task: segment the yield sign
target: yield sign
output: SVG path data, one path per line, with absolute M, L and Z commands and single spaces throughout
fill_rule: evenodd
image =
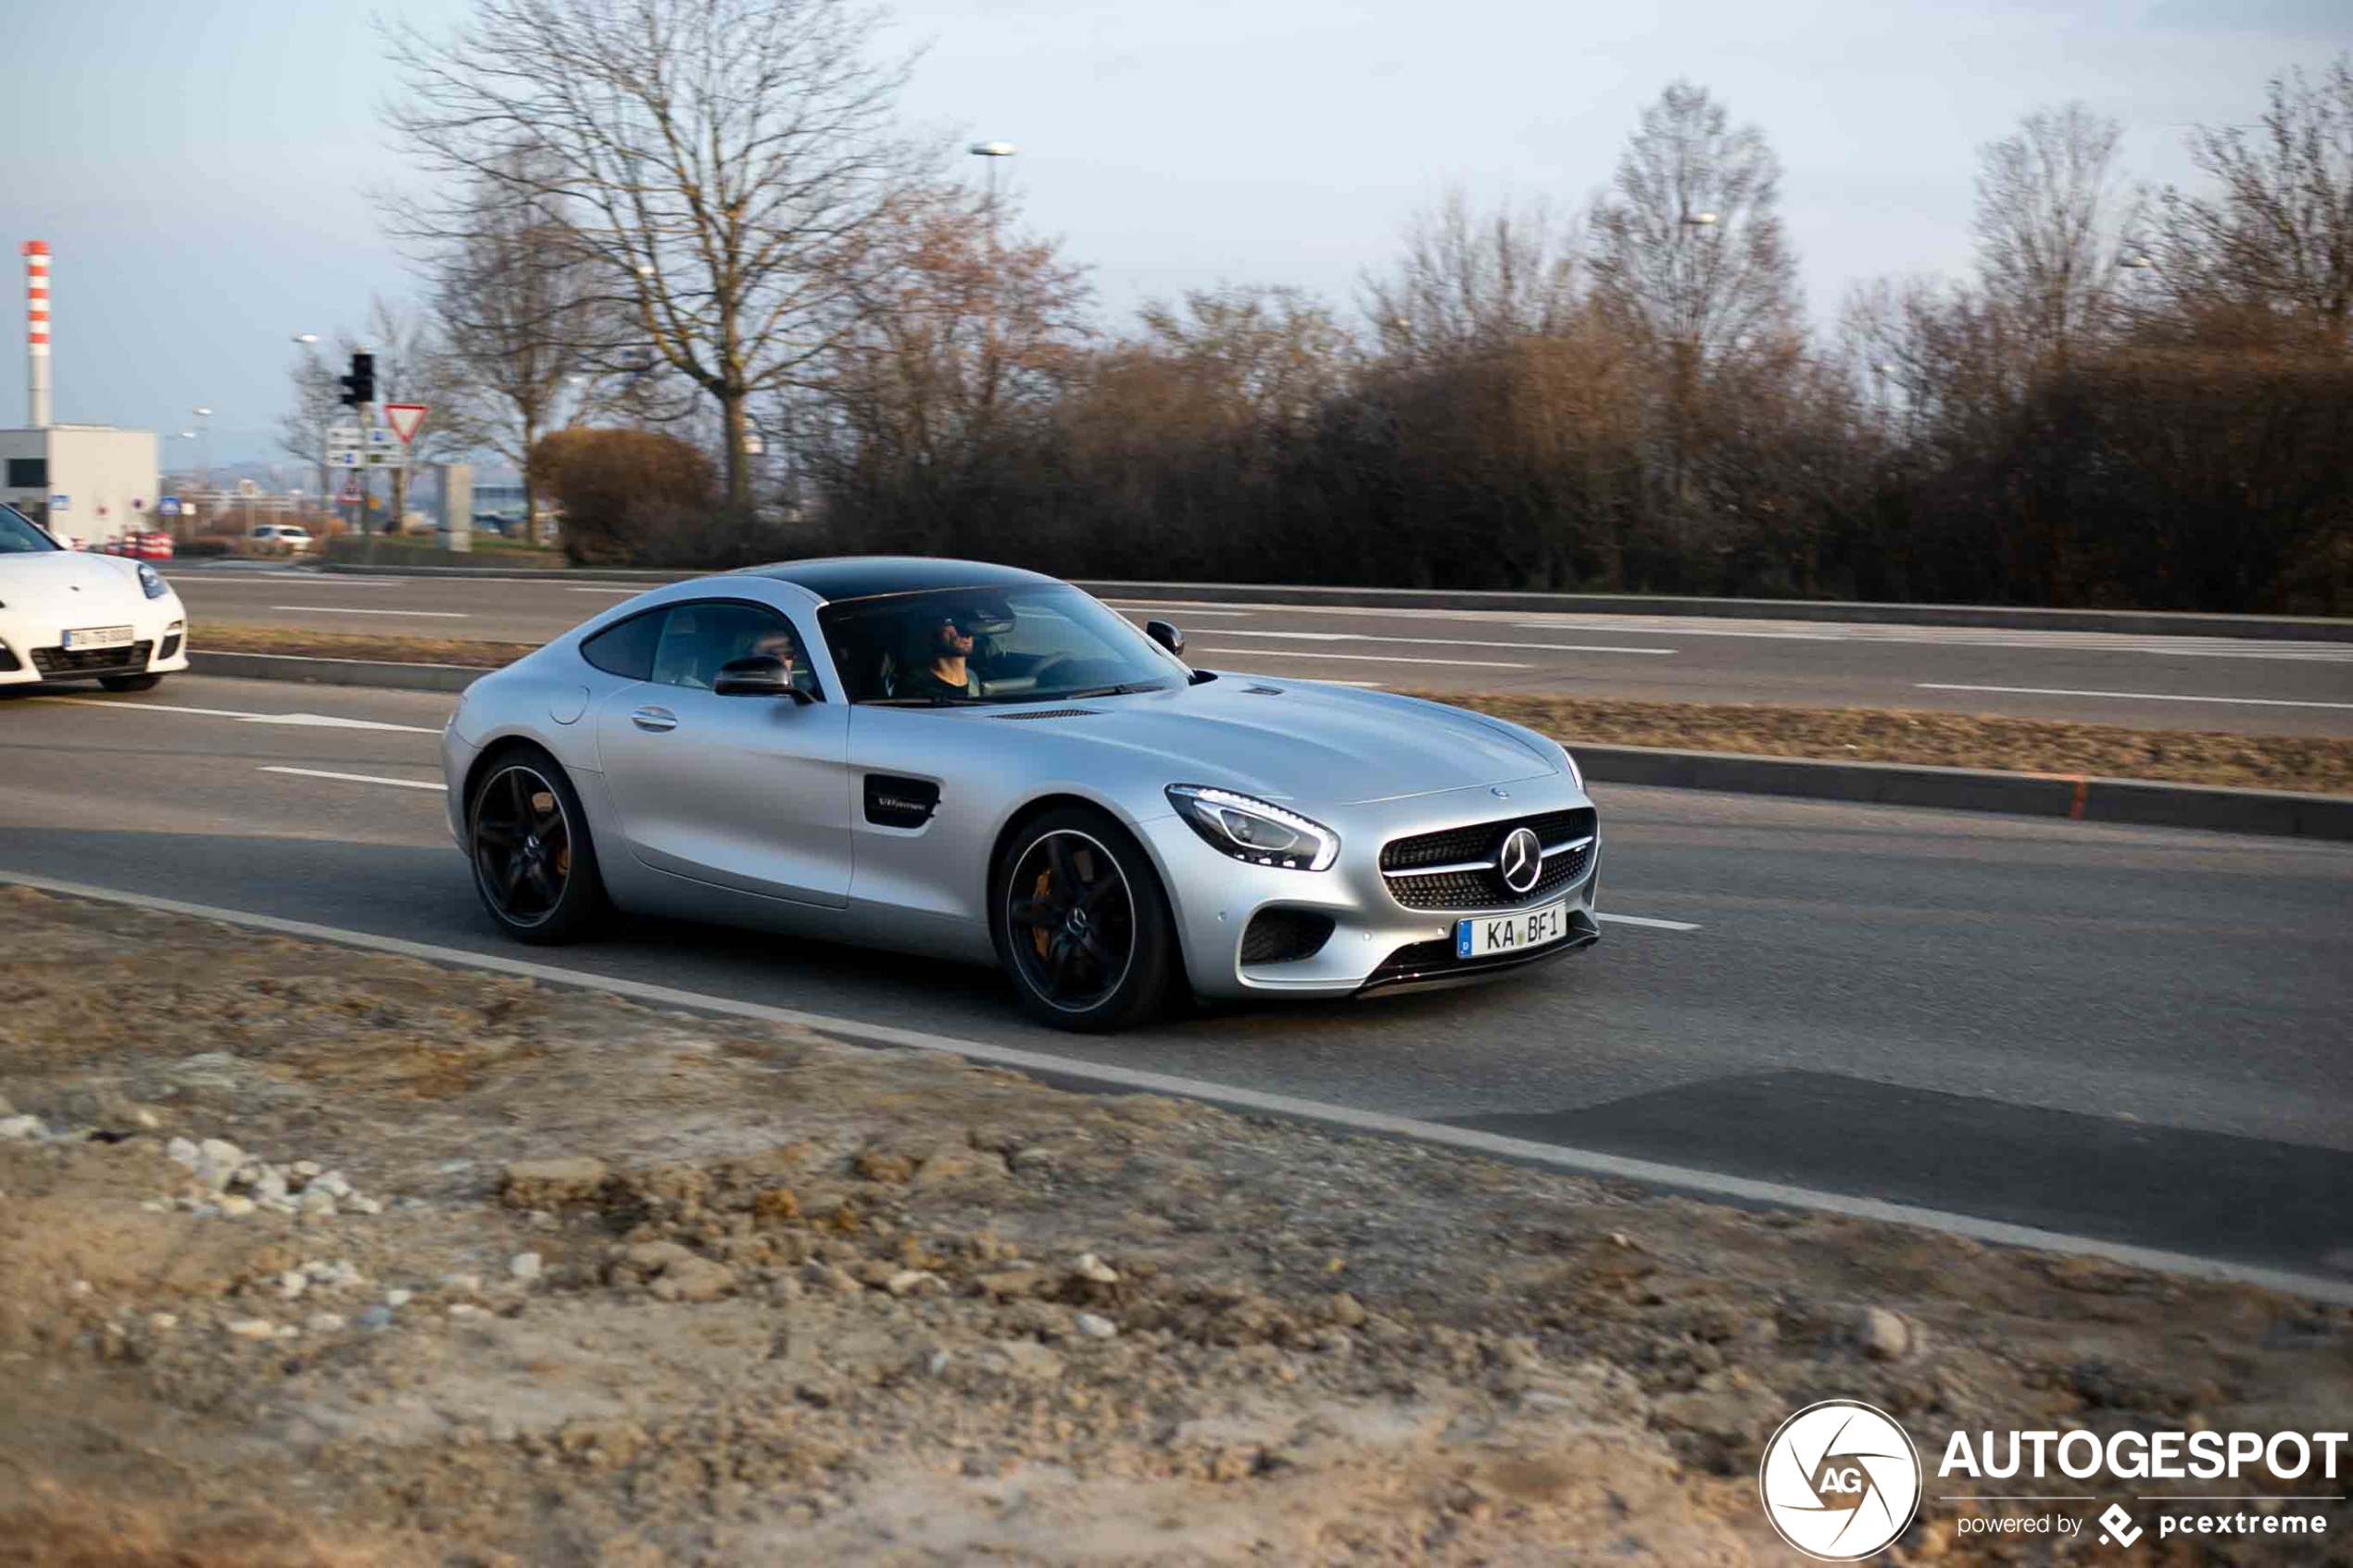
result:
M 384 408 L 386 421 L 404 445 L 409 443 L 420 427 L 428 411 L 428 406 L 418 404 L 385 404 Z

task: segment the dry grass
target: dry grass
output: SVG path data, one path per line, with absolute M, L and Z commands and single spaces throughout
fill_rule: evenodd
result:
M 1825 759 L 1977 768 L 2346 795 L 2353 793 L 2353 739 L 2157 729 L 1906 709 L 1835 709 L 1555 697 L 1470 691 L 1414 693 L 1529 725 L 1570 744 L 1619 745 Z M 497 668 L 531 651 L 537 645 L 459 639 L 321 633 L 270 626 L 208 623 L 202 628 L 199 649 Z
M 192 642 L 193 651 L 258 653 L 314 658 L 446 664 L 485 669 L 499 668 L 535 649 L 537 644 L 322 632 L 276 626 L 208 621 L 201 623 Z
M 2353 739 L 2145 729 L 2054 721 L 1900 709 L 1835 709 L 1549 697 L 1490 693 L 1418 693 L 1533 727 L 1569 744 L 1619 745 L 1800 758 L 1972 768 L 2353 795 Z

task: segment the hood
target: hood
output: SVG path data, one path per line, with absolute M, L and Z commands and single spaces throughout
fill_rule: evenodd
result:
M 1309 804 L 1351 805 L 1549 775 L 1555 771 L 1551 759 L 1492 721 L 1458 709 L 1383 693 L 1221 672 L 1217 679 L 1175 691 L 1084 701 L 1094 715 L 1067 724 L 1063 734 L 1161 757 L 1167 782 L 1203 784 Z
M 55 552 L 0 554 L 0 583 L 28 596 L 68 596 L 77 589 L 83 599 L 92 604 L 107 603 L 115 595 L 123 595 L 139 603 L 146 602 L 137 582 L 136 562 L 120 558 L 63 550 Z M 0 591 L 0 603 L 9 598 L 6 591 Z

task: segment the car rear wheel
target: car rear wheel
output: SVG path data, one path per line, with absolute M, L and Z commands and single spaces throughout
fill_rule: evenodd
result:
M 1172 922 L 1157 874 L 1136 839 L 1103 811 L 1075 806 L 1053 809 L 1028 822 L 1008 842 L 992 877 L 992 933 L 1000 957 L 1026 1011 L 1051 1026 L 1086 1033 L 1116 1030 L 1151 1019 L 1163 1006 L 1178 964 Z
M 99 677 L 99 684 L 105 690 L 120 693 L 133 693 L 153 690 L 159 684 L 163 677 L 156 672 L 129 675 L 105 676 Z
M 479 771 L 468 807 L 468 848 L 477 891 L 487 909 L 508 935 L 526 943 L 558 946 L 591 935 L 610 912 L 581 800 L 558 763 L 535 747 L 520 747 L 499 754 Z

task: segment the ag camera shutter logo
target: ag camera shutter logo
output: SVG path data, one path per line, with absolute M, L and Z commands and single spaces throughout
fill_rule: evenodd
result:
M 1903 1429 L 1881 1411 L 1856 1401 L 1833 1399 L 1805 1407 L 1783 1423 L 1767 1444 L 1759 1473 L 1760 1496 L 1769 1523 L 1787 1544 L 1811 1559 L 1833 1562 L 1859 1562 L 1884 1550 L 1911 1524 L 1922 1495 L 1922 1468 L 1915 1448 Z

